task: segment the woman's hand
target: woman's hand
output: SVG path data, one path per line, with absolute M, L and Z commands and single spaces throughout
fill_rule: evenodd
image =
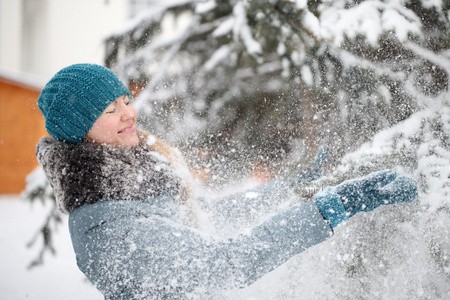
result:
M 402 176 L 398 178 L 395 171 L 391 170 L 386 170 L 372 173 L 365 177 L 358 179 L 346 181 L 335 187 L 331 187 L 315 196 L 315 200 L 324 218 L 327 219 L 332 227 L 336 227 L 338 224 L 359 212 L 366 212 L 374 209 L 381 205 L 387 205 L 401 203 L 408 203 L 414 200 L 418 195 L 418 185 L 416 181 L 410 178 Z
M 381 205 L 387 205 L 399 203 L 408 203 L 414 200 L 418 194 L 418 185 L 416 181 L 408 177 L 397 177 L 396 171 L 390 170 L 385 170 L 370 174 L 362 179 L 350 180 L 343 183 L 337 186 L 335 191 L 339 196 L 343 203 L 345 209 L 350 217 L 361 211 L 370 211 Z

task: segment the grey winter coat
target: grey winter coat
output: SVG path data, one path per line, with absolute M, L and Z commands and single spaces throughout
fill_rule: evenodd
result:
M 37 146 L 37 156 L 53 186 L 62 210 L 69 211 L 69 229 L 79 268 L 104 295 L 106 299 L 179 299 L 194 298 L 207 294 L 211 290 L 237 288 L 249 285 L 285 262 L 293 256 L 329 238 L 333 231 L 324 219 L 313 201 L 295 205 L 266 219 L 249 231 L 225 238 L 205 234 L 187 224 L 184 206 L 175 192 L 182 184 L 168 163 L 150 151 L 144 151 L 136 155 L 130 154 L 129 150 L 111 150 L 106 147 L 87 145 L 76 146 L 63 143 L 50 138 L 43 138 Z M 287 195 L 281 183 L 275 181 L 250 191 L 214 201 L 217 214 L 232 215 L 233 211 L 245 215 L 245 207 L 252 208 L 267 207 L 271 201 L 280 203 L 280 197 Z M 118 192 L 116 184 L 123 183 L 123 177 L 130 177 L 133 188 L 126 192 Z M 78 175 L 68 174 L 68 168 L 74 164 L 88 169 L 80 179 Z M 120 166 L 139 166 L 141 171 L 125 173 L 117 169 L 116 173 L 110 171 Z M 97 182 L 90 182 L 88 187 L 79 185 L 80 180 Z M 123 162 L 128 155 L 132 155 L 133 159 Z M 91 190 L 97 185 L 98 189 L 95 193 Z M 138 161 L 137 165 L 133 163 L 134 158 Z M 64 197 L 72 197 L 69 202 Z M 99 165 L 86 167 L 91 164 Z

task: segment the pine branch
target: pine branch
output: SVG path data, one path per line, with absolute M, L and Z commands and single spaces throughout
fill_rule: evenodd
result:
M 60 213 L 57 210 L 55 202 L 53 202 L 53 205 L 44 222 L 41 227 L 27 244 L 27 248 L 30 248 L 36 244 L 40 237 L 42 237 L 43 243 L 42 247 L 37 257 L 30 262 L 27 268 L 31 269 L 44 263 L 44 257 L 47 252 L 55 256 L 56 250 L 54 246 L 53 233 L 55 229 L 50 228 L 52 221 L 56 227 L 61 221 Z

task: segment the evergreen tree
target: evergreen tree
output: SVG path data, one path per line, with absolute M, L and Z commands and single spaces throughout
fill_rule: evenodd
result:
M 109 36 L 106 41 L 106 65 L 117 71 L 123 80 L 144 87 L 134 103 L 143 117 L 142 123 L 148 129 L 176 144 L 188 140 L 196 146 L 212 152 L 214 157 L 242 163 L 258 160 L 263 163 L 275 163 L 286 160 L 295 143 L 303 146 L 306 157 L 314 153 L 320 144 L 330 145 L 336 159 L 367 141 L 377 132 L 407 118 L 443 91 L 448 90 L 450 69 L 448 62 L 450 27 L 448 2 L 410 1 L 349 1 L 210 0 L 206 1 L 185 1 L 158 6 L 143 14 L 122 31 Z M 169 36 L 165 27 L 170 21 L 178 22 L 178 29 Z M 183 141 L 177 140 L 182 135 Z

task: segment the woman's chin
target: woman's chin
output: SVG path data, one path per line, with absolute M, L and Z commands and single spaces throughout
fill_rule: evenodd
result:
M 121 138 L 121 142 L 120 145 L 130 147 L 134 147 L 138 145 L 139 143 L 139 139 L 135 131 L 134 133 L 126 134 Z

